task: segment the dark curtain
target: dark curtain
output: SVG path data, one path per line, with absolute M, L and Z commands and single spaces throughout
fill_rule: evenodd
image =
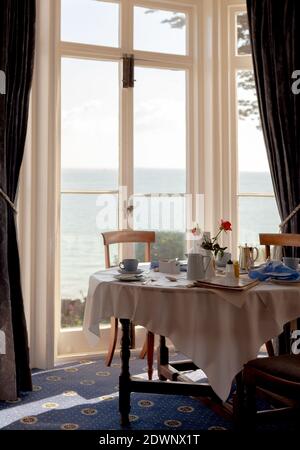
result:
M 300 94 L 294 95 L 292 91 L 292 85 L 295 80 L 291 77 L 295 70 L 300 70 L 300 0 L 247 0 L 247 6 L 256 86 L 262 126 L 275 194 L 280 216 L 282 221 L 300 204 Z M 300 233 L 300 211 L 299 210 L 281 231 L 288 233 Z M 300 257 L 300 249 L 291 249 L 285 249 L 285 254 Z
M 16 198 L 20 169 L 23 157 L 27 126 L 29 100 L 33 69 L 35 38 L 35 0 L 1 0 L 0 5 L 0 70 L 4 72 L 6 77 L 6 94 L 0 94 L 0 187 L 14 204 Z M 8 202 L 0 194 L 0 330 L 4 331 L 6 339 L 6 353 L 0 355 L 0 400 L 14 400 L 21 390 L 26 391 L 32 388 L 29 364 L 29 352 L 20 278 L 20 270 L 15 218 L 15 212 Z
M 254 70 L 260 115 L 273 184 L 276 200 L 282 222 L 300 203 L 300 94 L 295 95 L 292 90 L 292 85 L 295 80 L 292 76 L 294 71 L 300 70 L 300 0 L 247 0 L 247 6 Z M 277 352 L 282 353 L 290 353 L 290 327 L 287 323 L 283 334 L 279 336 L 277 343 Z M 299 210 L 281 231 L 288 233 L 300 233 L 300 212 Z M 300 257 L 300 249 L 294 248 L 285 248 L 283 254 Z

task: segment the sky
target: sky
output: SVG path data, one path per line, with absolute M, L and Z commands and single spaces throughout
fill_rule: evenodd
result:
M 119 66 L 118 62 L 80 60 L 64 58 L 62 62 L 62 168 L 118 168 L 119 124 Z M 179 71 L 137 67 L 135 71 L 134 106 L 134 167 L 159 168 L 185 168 L 185 150 L 186 124 L 185 109 L 186 100 L 185 87 L 185 71 Z M 62 40 L 118 47 L 118 5 L 94 0 L 62 0 Z M 160 11 L 146 14 L 146 9 L 136 7 L 134 21 L 134 48 L 142 50 L 158 51 L 185 54 L 185 29 L 171 28 L 169 24 L 161 22 L 172 17 L 172 13 Z M 261 131 L 256 129 L 255 123 L 248 121 L 239 121 L 238 130 L 239 154 L 239 170 L 244 171 L 268 171 L 268 166 Z

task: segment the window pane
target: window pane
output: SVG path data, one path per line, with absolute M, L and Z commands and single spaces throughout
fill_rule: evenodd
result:
M 185 71 L 143 68 L 139 67 L 136 71 L 135 76 L 137 81 L 134 93 L 134 193 L 184 193 L 186 189 L 186 86 Z
M 273 189 L 262 131 L 261 126 L 253 71 L 244 71 L 237 71 L 237 88 L 238 110 L 238 150 L 239 172 L 239 189 L 240 193 L 273 193 Z
M 84 305 L 86 297 L 90 275 L 96 271 L 104 268 L 104 250 L 100 233 L 105 230 L 118 229 L 118 223 L 117 215 L 118 211 L 118 198 L 114 195 L 90 195 L 84 194 L 80 195 L 64 194 L 61 197 L 61 288 L 62 310 L 62 327 L 82 325 Z M 115 261 L 118 255 L 118 250 L 117 246 L 110 246 L 111 262 Z
M 98 0 L 61 0 L 61 40 L 71 42 L 106 46 L 119 47 L 119 5 L 115 3 L 102 2 Z
M 138 193 L 149 193 L 153 192 L 166 193 L 180 192 L 181 193 L 185 192 L 186 176 L 185 169 L 181 169 L 177 168 L 172 169 L 149 168 L 150 169 L 144 168 L 139 167 L 135 169 L 135 191 Z
M 150 196 L 134 196 L 134 229 L 143 229 L 171 231 L 184 231 L 186 228 L 185 197 L 183 196 L 172 195 L 168 196 L 159 196 L 154 194 Z
M 77 169 L 76 174 L 73 170 L 71 175 L 65 172 L 62 184 L 69 189 L 81 189 L 85 188 L 98 189 L 117 189 L 118 185 L 117 174 L 119 155 L 119 63 L 107 61 L 94 61 L 63 58 L 62 62 L 61 103 L 62 112 L 61 127 L 61 162 L 63 170 Z M 83 169 L 87 171 L 83 174 L 79 171 Z
M 239 238 L 240 244 L 257 245 L 259 242 L 259 233 L 278 232 L 278 227 L 281 222 L 279 216 L 276 203 L 274 198 L 245 197 L 239 198 L 239 211 L 240 229 Z
M 241 13 L 237 14 L 236 18 L 237 36 L 237 54 L 240 55 L 251 55 L 251 45 L 250 38 L 248 21 L 248 17 L 246 12 Z
M 178 258 L 183 260 L 186 259 L 185 252 L 186 254 L 186 236 L 184 232 L 176 231 L 156 231 L 156 239 L 155 243 L 151 247 L 151 261 L 158 261 L 162 259 L 173 259 Z M 145 249 L 143 244 L 136 244 L 135 252 L 135 256 L 140 262 L 144 261 Z
M 140 7 L 134 7 L 134 49 L 139 50 L 184 55 L 186 54 L 186 25 L 187 19 L 186 15 L 182 13 L 155 9 L 151 9 Z
M 152 258 L 183 258 L 185 249 L 186 211 L 185 198 L 176 194 L 186 192 L 186 80 L 185 71 L 179 71 L 138 67 L 135 74 L 136 84 L 134 92 L 134 193 L 139 194 L 153 194 L 149 196 L 134 196 L 134 228 L 155 230 L 157 234 L 156 244 L 152 247 Z M 143 249 L 138 245 L 139 252 L 138 257 L 142 257 Z M 154 195 L 159 193 L 172 195 Z
M 86 169 L 62 168 L 61 186 L 61 190 L 83 190 L 92 191 L 99 190 L 99 185 L 101 188 L 101 190 L 115 190 L 118 185 L 118 171 L 113 169 Z
M 151 254 L 151 260 L 155 260 L 173 258 L 177 257 L 181 259 L 185 258 L 185 253 L 186 207 L 185 197 L 176 195 L 168 196 L 158 196 L 154 194 L 150 197 L 138 196 L 134 198 L 134 229 L 153 230 L 156 232 L 156 242 L 152 245 Z M 142 262 L 144 258 L 144 247 L 141 245 L 136 245 L 136 257 Z

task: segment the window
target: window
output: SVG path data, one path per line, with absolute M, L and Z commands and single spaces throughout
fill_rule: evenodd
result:
M 134 228 L 156 230 L 156 242 L 153 248 L 153 257 L 158 256 L 165 258 L 184 257 L 185 245 L 186 216 L 185 211 L 186 176 L 186 70 L 172 70 L 159 68 L 137 67 L 136 72 L 136 87 L 134 91 Z M 141 246 L 138 246 L 139 250 L 137 256 L 141 258 Z
M 261 126 L 251 56 L 251 49 L 247 13 L 238 7 L 230 7 L 230 34 L 231 44 L 230 75 L 234 91 L 232 98 L 232 118 L 237 138 L 234 144 L 236 148 L 237 177 L 236 202 L 237 220 L 239 228 L 238 244 L 258 245 L 260 232 L 277 232 L 280 221 L 275 199 Z
M 191 9 L 169 2 L 159 2 L 159 8 L 147 7 L 147 2 L 82 0 L 61 0 L 61 31 L 60 54 L 61 80 L 61 174 L 60 257 L 61 329 L 59 339 L 59 353 L 71 353 L 84 346 L 81 328 L 90 274 L 105 267 L 101 232 L 130 226 L 136 229 L 151 229 L 157 232 L 157 242 L 153 249 L 153 256 L 167 257 L 184 256 L 185 248 L 187 179 L 192 166 L 192 145 L 188 146 L 191 116 L 186 109 L 191 102 L 194 72 L 193 51 L 190 38 L 192 31 L 190 24 Z M 134 58 L 134 88 L 123 88 L 123 58 L 129 54 Z M 119 247 L 111 249 L 112 261 L 116 263 L 121 255 Z M 135 250 L 138 258 L 143 259 L 142 249 L 139 245 Z M 65 332 L 75 328 L 73 342 Z M 134 206 L 132 215 L 125 213 L 128 206 Z M 104 338 L 109 325 L 105 323 L 102 329 Z M 125 248 L 123 255 L 130 255 L 133 250 Z M 103 339 L 103 350 L 108 346 Z
M 245 12 L 239 12 L 235 14 L 236 24 L 236 55 L 240 56 L 243 55 L 251 55 L 251 46 L 249 30 L 247 13 Z
M 119 47 L 119 4 L 114 2 L 110 2 L 94 0 L 61 0 L 61 40 L 75 43 L 99 45 L 113 47 Z
M 62 327 L 81 326 L 85 300 L 87 293 L 89 275 L 103 267 L 104 255 L 103 246 L 100 245 L 100 232 L 109 229 L 118 229 L 118 176 L 119 152 L 119 62 L 70 58 L 63 57 L 61 61 L 61 269 Z M 118 255 L 115 247 L 113 259 Z
M 187 35 L 186 14 L 164 10 L 152 9 L 136 6 L 134 9 L 134 49 L 138 50 L 167 53 L 182 55 L 187 54 Z
M 253 71 L 241 70 L 236 73 L 238 111 L 238 140 L 239 186 L 239 202 L 238 206 L 240 230 L 239 238 L 241 243 L 258 244 L 258 234 L 263 231 L 268 232 L 276 232 L 280 221 L 274 196 L 273 189 L 265 147 L 261 127 L 255 87 L 253 75 Z

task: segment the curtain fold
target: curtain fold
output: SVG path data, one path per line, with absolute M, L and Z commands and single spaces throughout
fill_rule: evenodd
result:
M 300 95 L 294 95 L 292 91 L 293 82 L 292 75 L 295 70 L 300 70 L 300 0 L 247 0 L 247 7 L 253 60 L 255 79 L 262 126 L 277 205 L 282 222 L 300 203 Z M 299 210 L 285 226 L 282 231 L 288 233 L 300 233 L 300 212 Z M 285 254 L 300 257 L 300 249 L 285 249 Z
M 1 0 L 0 15 L 0 69 L 5 73 L 6 81 L 6 91 L 4 95 L 0 95 L 0 187 L 13 203 L 16 200 L 20 169 L 23 157 L 27 128 L 30 91 L 33 71 L 35 40 L 35 0 Z M 20 391 L 32 390 L 29 362 L 28 341 L 21 286 L 19 257 L 16 228 L 15 213 L 4 197 L 0 195 L 0 330 L 4 331 L 6 350 L 5 354 L 0 354 L 0 400 L 14 400 Z

